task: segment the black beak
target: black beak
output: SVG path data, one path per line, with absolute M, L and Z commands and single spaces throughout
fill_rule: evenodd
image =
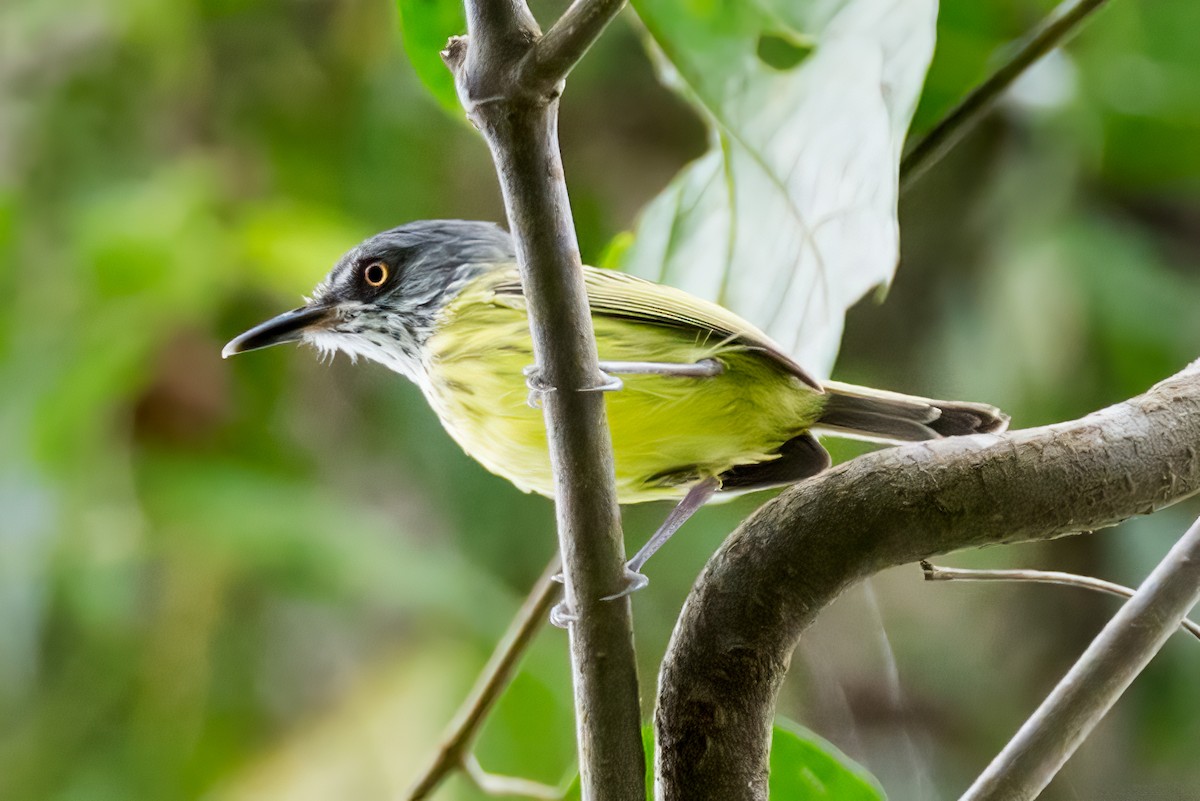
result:
M 230 356 L 271 346 L 300 340 L 304 331 L 319 325 L 333 316 L 333 307 L 325 305 L 315 305 L 302 307 L 289 311 L 260 324 L 243 333 L 226 344 L 222 351 L 222 357 L 226 359 Z

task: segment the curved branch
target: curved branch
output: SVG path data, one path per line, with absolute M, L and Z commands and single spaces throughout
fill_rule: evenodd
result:
M 879 451 L 854 460 L 790 489 L 747 519 L 712 558 L 687 599 L 662 668 L 657 712 L 657 797 L 663 801 L 766 799 L 770 731 L 777 693 L 801 633 L 827 604 L 851 584 L 883 569 L 964 548 L 1041 539 L 1112 525 L 1132 516 L 1149 513 L 1200 491 L 1200 363 L 1196 363 L 1138 397 L 1072 422 L 1004 434 L 954 438 Z

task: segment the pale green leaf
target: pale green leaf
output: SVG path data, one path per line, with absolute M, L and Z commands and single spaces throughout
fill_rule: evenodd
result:
M 463 112 L 457 96 L 452 75 L 442 60 L 440 54 L 451 36 L 465 34 L 466 29 L 463 0 L 397 0 L 403 43 L 411 63 L 418 77 L 442 107 L 457 118 L 463 118 Z
M 633 245 L 622 255 L 624 269 L 719 302 L 759 325 L 812 370 L 826 374 L 836 354 L 845 310 L 872 288 L 891 280 L 898 257 L 897 208 L 899 155 L 932 52 L 937 0 L 816 0 L 719 3 L 714 0 L 632 0 L 661 54 L 665 79 L 694 101 L 712 124 L 711 151 L 684 170 L 642 213 Z

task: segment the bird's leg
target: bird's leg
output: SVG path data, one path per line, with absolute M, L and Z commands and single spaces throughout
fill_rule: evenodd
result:
M 600 369 L 605 373 L 611 375 L 656 375 L 672 377 L 688 377 L 703 378 L 717 376 L 724 372 L 724 367 L 717 359 L 704 359 L 693 363 L 671 363 L 628 361 L 600 361 Z
M 631 559 L 625 565 L 626 587 L 617 593 L 600 600 L 613 600 L 630 594 L 645 587 L 648 583 L 648 578 L 640 572 L 644 565 L 698 509 L 703 506 L 720 487 L 720 480 L 715 477 L 707 477 L 691 487 L 685 496 L 672 511 L 664 522 Z
M 670 377 L 681 377 L 704 378 L 717 376 L 724 372 L 724 367 L 717 359 L 704 359 L 693 363 L 671 363 L 628 361 L 600 361 L 599 366 L 604 380 L 593 386 L 583 388 L 579 391 L 617 391 L 624 387 L 619 375 L 656 375 Z M 557 389 L 546 382 L 536 365 L 529 365 L 522 370 L 529 391 L 528 404 L 533 408 L 540 408 L 542 397 Z
M 600 600 L 614 600 L 643 588 L 648 584 L 648 580 L 640 571 L 645 562 L 702 506 L 720 486 L 720 480 L 713 477 L 703 480 L 692 487 L 660 527 L 625 566 L 626 587 L 614 595 L 606 596 Z M 618 361 L 600 361 L 599 366 L 602 374 L 607 380 L 593 387 L 585 387 L 582 391 L 615 391 L 624 388 L 619 375 L 652 375 L 701 378 L 717 376 L 724 372 L 724 367 L 717 359 L 704 359 L 693 363 L 673 363 Z M 528 404 L 534 408 L 540 408 L 542 396 L 557 389 L 545 381 L 536 365 L 530 365 L 523 369 L 529 391 Z M 566 628 L 579 618 L 564 600 L 555 605 L 550 614 L 550 622 L 560 628 Z M 551 579 L 564 584 L 563 575 L 559 573 Z
M 624 597 L 647 586 L 649 579 L 640 571 L 648 559 L 663 546 L 678 529 L 701 507 L 706 503 L 722 484 L 717 477 L 709 477 L 692 486 L 663 523 L 635 555 L 625 565 L 626 586 L 618 593 L 602 597 L 601 601 L 609 601 Z M 564 600 L 559 602 L 550 612 L 550 622 L 560 628 L 567 628 L 569 624 L 578 620 L 578 616 Z M 552 580 L 562 582 L 563 578 L 560 572 Z
M 723 364 L 714 359 L 706 359 L 693 363 L 673 363 L 618 361 L 599 361 L 600 371 L 605 380 L 596 386 L 584 388 L 580 391 L 615 391 L 623 389 L 624 384 L 619 375 L 655 375 L 671 377 L 711 377 L 721 374 L 724 370 Z

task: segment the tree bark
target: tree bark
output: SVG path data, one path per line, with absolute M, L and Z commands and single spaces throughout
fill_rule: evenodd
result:
M 1200 490 L 1200 367 L 1195 363 L 1141 396 L 1072 422 L 1004 434 L 954 438 L 879 451 L 841 465 L 782 494 L 742 524 L 711 559 L 686 601 L 661 670 L 657 712 L 657 798 L 661 801 L 734 801 L 766 798 L 770 735 L 777 693 L 799 638 L 818 613 L 848 586 L 883 569 L 968 547 L 1044 539 L 1113 525 L 1131 516 L 1150 513 Z

